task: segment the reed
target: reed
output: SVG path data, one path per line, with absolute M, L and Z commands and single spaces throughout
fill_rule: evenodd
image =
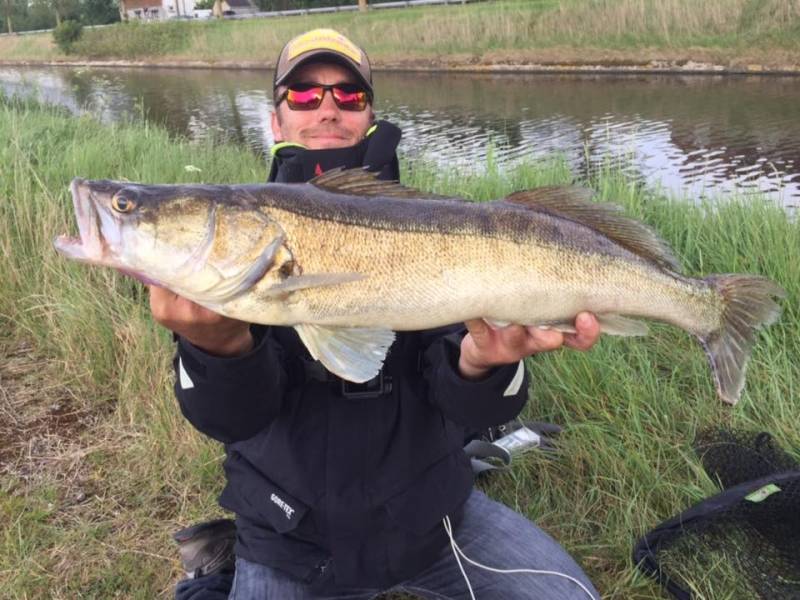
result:
M 75 229 L 67 186 L 73 176 L 156 182 L 263 182 L 266 169 L 261 159 L 240 148 L 170 139 L 163 130 L 137 123 L 110 126 L 30 103 L 2 100 L 0 108 L 0 196 L 0 397 L 0 413 L 14 426 L 0 431 L 0 586 L 8 598 L 169 598 L 180 571 L 169 533 L 182 525 L 222 515 L 215 501 L 222 484 L 222 448 L 193 431 L 180 414 L 172 393 L 171 336 L 152 322 L 142 286 L 109 270 L 76 265 L 57 256 L 50 245 L 55 235 Z M 638 575 L 628 560 L 634 540 L 649 528 L 716 490 L 690 449 L 694 434 L 706 425 L 724 424 L 768 430 L 796 455 L 800 442 L 797 430 L 800 339 L 800 265 L 786 249 L 800 247 L 800 225 L 768 201 L 754 200 L 700 204 L 666 199 L 608 170 L 582 183 L 595 189 L 599 200 L 621 203 L 628 212 L 654 226 L 674 247 L 690 275 L 754 271 L 774 278 L 789 290 L 782 319 L 759 336 L 742 401 L 733 409 L 716 401 L 705 359 L 693 340 L 678 330 L 658 325 L 647 339 L 603 339 L 591 353 L 559 352 L 529 360 L 533 381 L 527 417 L 563 424 L 562 453 L 555 459 L 533 452 L 516 461 L 511 472 L 493 475 L 482 484 L 489 494 L 531 517 L 573 552 L 606 598 L 663 598 L 656 586 Z M 503 174 L 490 164 L 484 174 L 441 174 L 426 165 L 404 161 L 405 182 L 419 188 L 482 200 L 500 197 L 514 189 L 575 181 L 566 164 L 556 157 Z M 699 598 L 731 598 L 736 585 L 712 574 L 698 575 Z

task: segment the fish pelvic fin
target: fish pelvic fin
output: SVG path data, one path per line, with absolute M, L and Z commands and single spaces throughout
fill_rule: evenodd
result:
M 332 193 L 373 197 L 388 197 L 414 199 L 430 199 L 467 201 L 460 199 L 432 194 L 402 185 L 397 181 L 390 181 L 379 179 L 377 173 L 358 168 L 352 169 L 335 168 L 328 171 L 310 180 L 308 184 Z
M 330 371 L 343 379 L 357 383 L 361 383 L 371 380 L 379 373 L 389 349 L 395 338 L 394 332 L 390 330 L 366 328 L 331 328 L 310 324 L 300 324 L 295 326 L 296 331 L 314 359 L 319 361 Z
M 722 323 L 718 329 L 704 336 L 698 336 L 710 362 L 718 395 L 724 402 L 734 405 L 738 402 L 744 385 L 745 373 L 755 339 L 756 332 L 759 328 L 774 323 L 780 315 L 781 309 L 774 299 L 786 297 L 785 290 L 770 280 L 762 276 L 730 274 L 709 276 L 705 280 L 717 290 L 723 300 Z
M 595 203 L 590 200 L 594 191 L 578 186 L 546 186 L 529 190 L 514 192 L 502 201 L 522 206 L 557 217 L 568 219 L 590 228 L 637 255 L 658 265 L 676 272 L 680 272 L 681 267 L 671 248 L 654 230 L 640 221 L 624 215 L 620 206 L 612 204 Z

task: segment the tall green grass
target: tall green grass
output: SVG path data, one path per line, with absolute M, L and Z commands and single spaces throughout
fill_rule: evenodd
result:
M 423 61 L 464 63 L 482 57 L 510 63 L 559 58 L 549 51 L 560 51 L 568 61 L 601 62 L 625 58 L 609 52 L 628 52 L 629 60 L 640 61 L 648 58 L 634 51 L 647 50 L 670 58 L 674 51 L 701 53 L 704 61 L 710 57 L 735 62 L 746 56 L 766 58 L 785 64 L 795 62 L 800 41 L 800 6 L 793 0 L 575 0 L 497 0 L 458 6 L 373 10 L 365 14 L 341 13 L 251 20 L 190 23 L 178 22 L 141 25 L 134 23 L 84 31 L 82 39 L 73 46 L 73 57 L 135 60 L 238 61 L 273 62 L 284 43 L 292 36 L 314 27 L 334 27 L 366 47 L 372 59 L 379 64 L 427 64 Z M 49 33 L 23 39 L 10 36 L 0 38 L 0 59 L 59 58 Z
M 98 416 L 74 441 L 74 477 L 65 478 L 57 460 L 36 479 L 27 478 L 21 467 L 0 476 L 0 572 L 0 586 L 10 598 L 169 598 L 179 573 L 169 533 L 181 525 L 221 514 L 214 501 L 222 483 L 221 448 L 193 431 L 180 415 L 171 391 L 171 337 L 152 322 L 141 286 L 111 271 L 74 264 L 57 256 L 50 245 L 57 234 L 75 230 L 67 187 L 72 176 L 156 182 L 263 182 L 266 170 L 260 159 L 239 148 L 172 141 L 163 130 L 139 124 L 109 126 L 32 104 L 2 101 L 0 110 L 0 196 L 0 340 L 32 340 L 36 353 L 54 366 L 42 387 L 70 382 L 77 406 Z M 742 401 L 735 407 L 722 406 L 716 399 L 704 355 L 685 333 L 659 325 L 647 339 L 603 339 L 591 353 L 561 351 L 529 360 L 533 381 L 527 416 L 563 424 L 562 453 L 555 459 L 534 452 L 517 461 L 510 472 L 494 475 L 484 484 L 490 494 L 532 518 L 575 554 L 606 598 L 663 598 L 658 588 L 634 571 L 629 558 L 634 540 L 652 526 L 716 491 L 691 451 L 691 441 L 699 428 L 719 424 L 768 430 L 796 455 L 800 447 L 798 385 L 800 264 L 789 249 L 800 247 L 800 226 L 770 202 L 754 200 L 701 205 L 665 199 L 610 171 L 588 180 L 600 200 L 621 203 L 629 213 L 651 224 L 672 244 L 689 273 L 700 276 L 716 272 L 756 272 L 772 277 L 788 289 L 782 320 L 759 336 Z M 567 167 L 557 159 L 504 174 L 490 164 L 482 175 L 445 175 L 423 165 L 405 165 L 405 182 L 424 189 L 484 200 L 536 185 L 574 182 Z M 735 597 L 736 582 L 699 572 L 696 581 L 701 598 Z M 89 492 L 76 503 L 76 487 Z

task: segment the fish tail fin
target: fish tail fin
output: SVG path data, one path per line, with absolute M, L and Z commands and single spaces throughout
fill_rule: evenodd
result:
M 776 321 L 780 314 L 781 308 L 774 299 L 785 297 L 786 293 L 782 288 L 767 278 L 754 275 L 739 275 L 733 274 L 708 276 L 705 281 L 715 288 L 722 298 L 722 322 L 720 327 L 706 335 L 698 337 L 708 357 L 713 373 L 718 395 L 723 401 L 732 405 L 738 402 L 744 383 L 745 373 L 757 330 Z

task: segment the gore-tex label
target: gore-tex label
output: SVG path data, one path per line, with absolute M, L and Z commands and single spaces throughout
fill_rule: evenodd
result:
M 292 516 L 296 510 L 289 505 L 289 504 L 274 493 L 271 493 L 270 500 L 282 510 L 286 516 L 287 520 L 291 520 Z

